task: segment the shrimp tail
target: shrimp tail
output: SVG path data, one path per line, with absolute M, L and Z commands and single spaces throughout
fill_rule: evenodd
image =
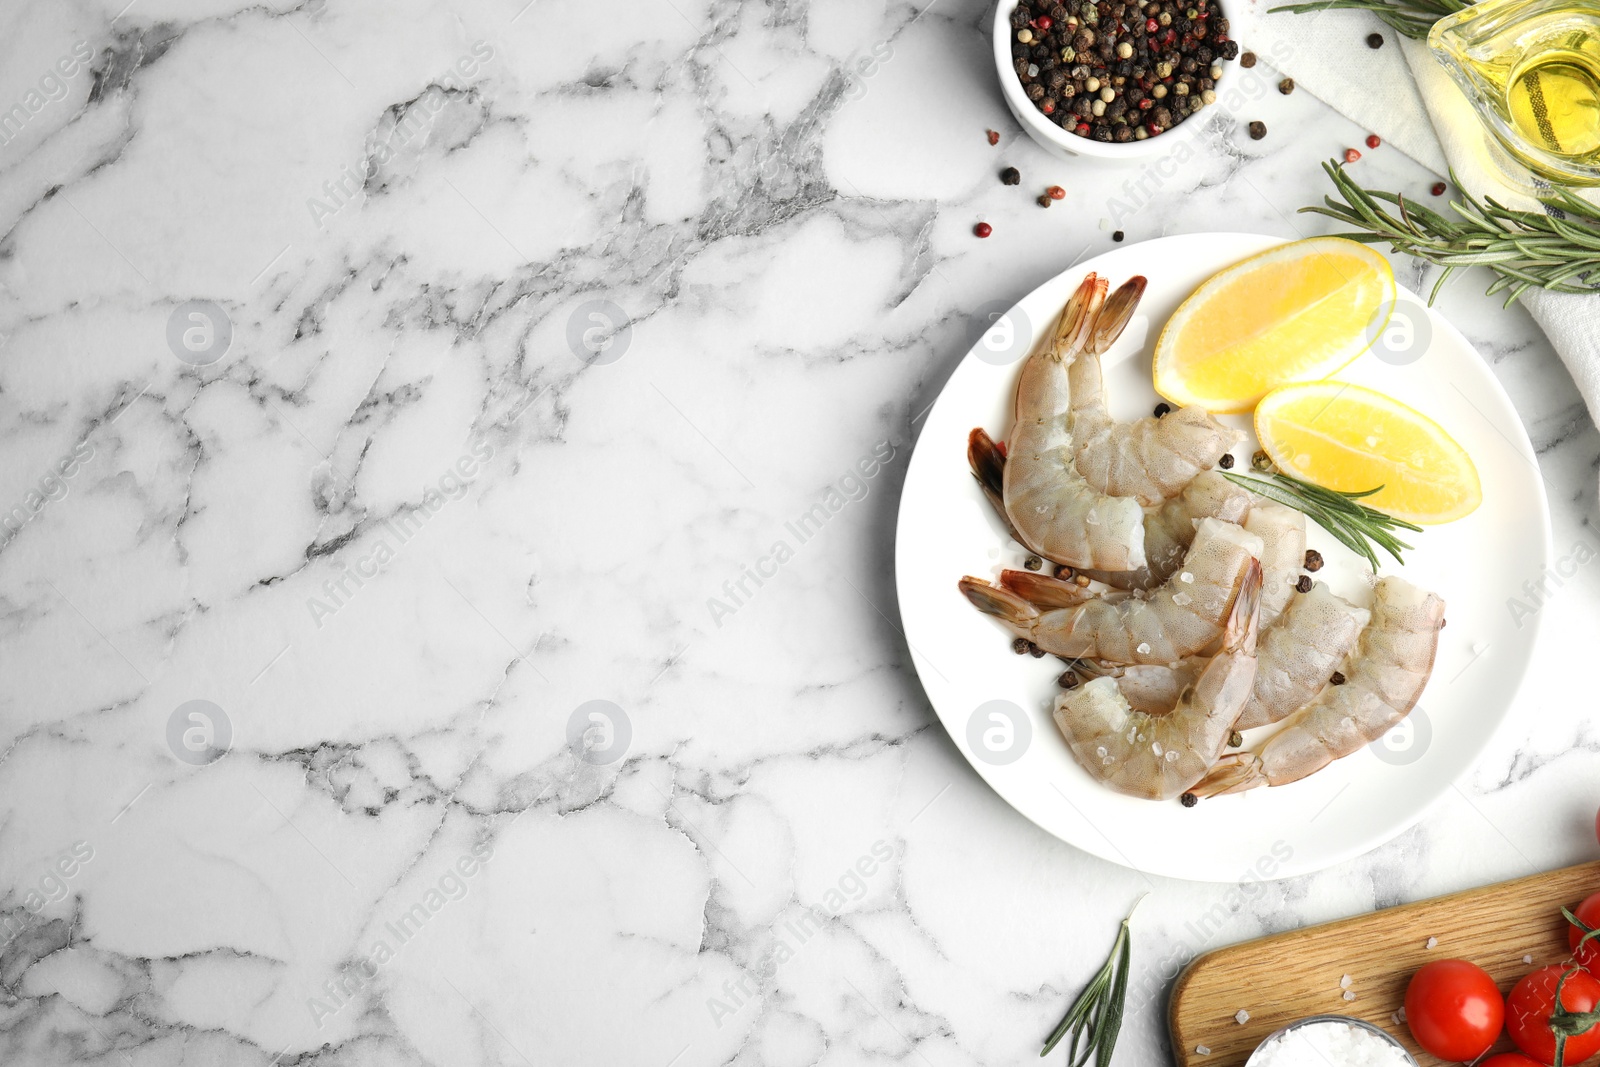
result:
M 1109 281 L 1091 272 L 1084 279 L 1063 308 L 1055 328 L 1055 351 L 1059 360 L 1061 352 L 1076 352 L 1082 349 L 1093 335 L 1104 302 Z
M 983 428 L 979 427 L 969 433 L 968 457 L 970 469 L 985 495 L 997 513 L 1006 518 L 1009 527 L 1010 521 L 1006 514 L 1003 501 L 1003 479 L 1006 456 Z
M 1263 574 L 1259 560 L 1252 558 L 1242 576 L 1232 609 L 1225 625 L 1222 641 L 1222 652 L 1254 655 L 1258 636 Z
M 997 617 L 1023 634 L 1031 631 L 1033 625 L 1040 615 L 1040 610 L 1021 597 L 1006 589 L 994 586 L 978 578 L 968 576 L 962 578 L 959 583 L 960 590 L 974 606 L 984 613 Z
M 1269 783 L 1263 762 L 1258 754 L 1246 751 L 1224 755 L 1216 761 L 1201 780 L 1187 791 L 1198 798 L 1206 798 L 1226 794 L 1243 792 Z
M 1120 286 L 1106 300 L 1094 324 L 1092 336 L 1087 347 L 1088 351 L 1102 355 L 1122 333 L 1142 298 L 1148 281 L 1144 276 L 1134 276 Z
M 1071 582 L 1034 572 L 1007 569 L 1001 572 L 1000 582 L 1003 587 L 1039 608 L 1048 609 L 1077 607 L 1095 596 L 1090 591 Z

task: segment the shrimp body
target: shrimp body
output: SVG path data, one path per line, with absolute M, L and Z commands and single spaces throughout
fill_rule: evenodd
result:
M 1092 488 L 1116 497 L 1134 497 L 1141 505 L 1153 506 L 1181 492 L 1202 470 L 1209 470 L 1243 436 L 1198 407 L 1182 407 L 1161 417 L 1148 416 L 1126 423 L 1114 421 L 1107 408 L 1101 357 L 1122 331 L 1144 292 L 1146 279 L 1136 275 L 1108 298 L 1089 341 L 1072 361 L 1068 371 L 1074 456 L 1077 468 Z
M 1200 472 L 1178 495 L 1145 510 L 1144 536 L 1146 566 L 1138 570 L 1121 572 L 1079 569 L 1089 577 L 1119 589 L 1152 589 L 1164 583 L 1180 566 L 1193 540 L 1197 521 L 1204 518 L 1214 518 L 1245 526 L 1252 507 L 1252 494 L 1214 471 Z M 1264 586 L 1268 572 L 1263 558 Z M 1268 617 L 1264 603 L 1263 616 Z
M 1127 681 L 1140 668 L 1132 668 L 1125 678 L 1100 677 L 1059 696 L 1053 717 L 1078 762 L 1092 777 L 1120 793 L 1153 800 L 1171 799 L 1191 788 L 1217 760 L 1251 691 L 1254 676 L 1261 570 L 1259 563 L 1251 559 L 1231 609 L 1224 633 L 1222 650 L 1191 677 L 1164 707 L 1138 707 L 1155 695 Z
M 1264 549 L 1261 559 L 1263 569 L 1262 624 L 1266 626 L 1279 615 L 1295 594 L 1297 580 L 1304 563 L 1306 544 L 1306 519 L 1304 513 L 1284 505 L 1258 498 L 1252 505 L 1244 524 L 1245 528 L 1263 538 Z
M 1145 565 L 1143 512 L 1137 499 L 1110 495 L 1092 488 L 1079 472 L 1074 461 L 1070 411 L 1071 393 L 1065 365 L 1087 341 L 1105 297 L 1106 282 L 1090 273 L 1063 309 L 1052 345 L 1031 354 L 1022 367 L 1016 396 L 1015 423 L 1007 450 L 1002 477 L 1002 503 L 1013 532 L 1028 549 L 1057 563 L 1115 571 L 1135 570 Z
M 1317 582 L 1308 593 L 1297 595 L 1271 625 L 1263 625 L 1258 656 L 1258 670 L 1252 695 L 1235 727 L 1241 730 L 1278 722 L 1302 707 L 1329 686 L 1331 677 L 1354 647 L 1371 614 L 1367 610 L 1357 608 L 1331 592 L 1325 584 Z M 1263 615 L 1267 598 L 1264 562 Z
M 1120 664 L 1169 663 L 1214 647 L 1228 619 L 1245 573 L 1261 552 L 1261 540 L 1238 525 L 1206 518 L 1200 522 L 1181 570 L 1149 595 L 1117 595 L 1101 598 L 1083 590 L 1083 603 L 1062 602 L 1062 606 L 1045 611 L 1012 588 L 998 588 L 973 577 L 962 578 L 959 588 L 978 609 L 997 617 L 1013 631 L 1047 652 L 1069 658 L 1094 658 Z M 1040 583 L 1062 584 L 1034 576 Z
M 1256 655 L 1257 668 L 1251 694 L 1233 728 L 1245 730 L 1277 722 L 1305 705 L 1330 684 L 1330 679 L 1354 646 L 1371 613 L 1355 607 L 1331 592 L 1323 583 L 1316 583 L 1310 592 L 1296 597 L 1271 625 L 1261 625 Z M 1183 689 L 1191 685 L 1208 662 L 1204 657 L 1192 657 L 1172 663 L 1110 667 L 1091 661 L 1078 661 L 1073 668 L 1079 675 L 1115 677 L 1120 690 L 1131 706 L 1142 710 L 1170 706 Z
M 1346 683 L 1329 687 L 1286 719 L 1284 727 L 1258 751 L 1223 756 L 1191 791 L 1203 797 L 1295 782 L 1375 741 L 1411 712 L 1431 675 L 1445 606 L 1441 598 L 1393 576 L 1377 582 L 1371 617 L 1343 671 Z

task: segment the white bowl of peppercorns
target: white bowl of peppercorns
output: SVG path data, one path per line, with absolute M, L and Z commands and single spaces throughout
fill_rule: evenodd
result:
M 1163 150 L 1163 135 L 1214 104 L 1224 62 L 1238 55 L 1238 45 L 1229 36 L 1229 25 L 1217 0 L 998 0 L 994 26 L 994 49 L 1003 95 L 1010 110 L 1034 140 L 1056 154 L 1127 160 Z

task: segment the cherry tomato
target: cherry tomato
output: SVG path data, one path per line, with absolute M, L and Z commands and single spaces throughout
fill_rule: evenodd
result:
M 1448 959 L 1428 963 L 1412 976 L 1405 997 L 1405 1014 L 1414 1038 L 1429 1053 L 1443 1061 L 1470 1062 L 1485 1052 L 1500 1035 L 1505 1017 L 1505 1006 L 1498 988 L 1490 975 L 1480 967 L 1464 960 Z
M 1574 952 L 1577 962 L 1589 972 L 1600 977 L 1600 937 L 1594 938 L 1578 946 L 1584 932 L 1578 927 L 1569 924 L 1569 945 Z M 1573 910 L 1573 914 L 1585 925 L 1592 929 L 1600 928 L 1600 892 L 1587 898 Z
M 1540 1062 L 1520 1053 L 1501 1053 L 1480 1062 L 1476 1067 L 1544 1067 Z
M 1549 1027 L 1549 1019 L 1554 1009 L 1556 989 L 1567 969 L 1558 964 L 1535 970 L 1518 982 L 1507 997 L 1506 1022 L 1513 1041 L 1522 1052 L 1548 1066 L 1555 1063 L 1555 1036 Z M 1583 970 L 1574 970 L 1562 986 L 1561 1003 L 1570 1012 L 1590 1012 L 1600 1005 L 1600 982 Z M 1566 1064 L 1577 1064 L 1600 1052 L 1600 1024 L 1586 1032 L 1567 1039 L 1564 1058 Z

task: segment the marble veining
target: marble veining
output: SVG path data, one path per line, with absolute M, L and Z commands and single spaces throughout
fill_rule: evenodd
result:
M 8 1064 L 981 1064 L 1030 1060 L 1140 892 L 1136 981 L 1119 1062 L 1160 1062 L 1164 979 L 1203 948 L 1589 857 L 1599 751 L 1580 669 L 1594 649 L 1600 572 L 1584 564 L 1528 607 L 1547 616 L 1531 682 L 1483 761 L 1419 825 L 1372 853 L 1308 878 L 1214 886 L 1149 878 L 1073 851 L 1013 814 L 968 768 L 922 697 L 899 626 L 891 570 L 897 498 L 922 416 L 970 342 L 975 313 L 1125 239 L 1222 228 L 1291 236 L 1328 230 L 1296 209 L 1323 196 L 1319 163 L 1365 133 L 1306 94 L 1263 93 L 1197 127 L 1190 156 L 1161 176 L 1053 162 L 1009 122 L 990 64 L 982 2 L 377 0 L 65 0 L 0 13 L 0 796 L 0 1060 Z M 1451 283 L 1440 304 L 1495 368 L 1529 426 L 1552 502 L 1557 556 L 1592 543 L 1599 439 L 1564 370 L 1523 310 L 1502 311 L 1471 273 Z M 1396 152 L 1364 159 L 1368 184 L 1422 191 L 1434 177 Z M 1025 191 L 1059 181 L 1071 194 L 1046 212 Z

